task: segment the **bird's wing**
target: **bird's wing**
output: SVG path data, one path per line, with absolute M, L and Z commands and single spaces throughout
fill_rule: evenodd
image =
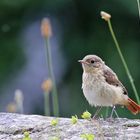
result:
M 117 76 L 109 67 L 105 65 L 103 72 L 106 82 L 111 85 L 118 86 L 122 87 L 122 88 L 124 92 L 124 94 L 128 94 L 127 90 L 126 89 L 123 85 L 119 80 Z

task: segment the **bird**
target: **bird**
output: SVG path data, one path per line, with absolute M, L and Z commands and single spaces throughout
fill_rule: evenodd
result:
M 91 106 L 100 107 L 114 107 L 117 105 L 125 106 L 128 110 L 129 110 L 135 115 L 139 113 L 140 113 L 140 105 L 139 105 L 134 101 L 130 98 L 129 99 L 128 93 L 125 87 L 120 81 L 117 76 L 115 72 L 105 64 L 105 63 L 99 56 L 90 54 L 92 55 L 86 55 L 83 59 L 78 61 L 79 62 L 82 64 L 83 71 L 82 78 L 82 87 L 83 93 L 86 99 Z M 97 113 L 96 116 L 101 108 L 95 113 Z

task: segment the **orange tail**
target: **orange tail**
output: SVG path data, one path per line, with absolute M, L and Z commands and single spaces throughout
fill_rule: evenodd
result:
M 139 105 L 132 100 L 133 99 L 128 98 L 128 104 L 126 106 L 128 110 L 129 110 L 135 115 L 138 113 L 140 113 L 140 105 Z

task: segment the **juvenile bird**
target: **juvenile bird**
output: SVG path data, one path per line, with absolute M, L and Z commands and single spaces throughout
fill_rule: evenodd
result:
M 126 89 L 123 85 L 119 80 L 117 76 L 113 71 L 113 70 L 108 67 L 101 58 L 95 55 L 87 55 L 81 60 L 78 61 L 82 64 L 83 69 L 82 82 L 82 89 L 85 97 L 91 106 L 109 106 L 122 105 L 124 106 L 134 114 L 140 113 L 140 106 L 131 99 L 128 97 L 128 93 Z

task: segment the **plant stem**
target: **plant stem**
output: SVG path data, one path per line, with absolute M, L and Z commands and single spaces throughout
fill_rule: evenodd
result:
M 53 85 L 52 92 L 52 96 L 53 110 L 54 116 L 59 116 L 59 112 L 58 97 L 57 90 L 56 86 L 55 79 L 53 71 L 52 60 L 50 46 L 49 37 L 48 37 L 46 38 L 45 39 L 46 44 L 47 56 L 48 68 L 48 72 L 49 76 L 52 80 Z
M 133 79 L 129 70 L 126 62 L 120 48 L 119 44 L 117 40 L 114 32 L 112 27 L 110 19 L 106 22 L 108 22 L 109 29 L 113 39 L 116 47 L 120 56 L 122 62 L 124 66 L 126 72 L 131 84 L 133 90 L 137 101 L 140 105 L 140 101 L 137 90 L 134 83 Z
M 49 97 L 50 94 L 47 92 L 45 92 L 44 95 L 44 104 L 45 114 L 46 116 L 50 116 L 50 110 Z
M 138 9 L 139 15 L 139 19 L 140 17 L 140 4 L 139 0 L 137 0 Z

